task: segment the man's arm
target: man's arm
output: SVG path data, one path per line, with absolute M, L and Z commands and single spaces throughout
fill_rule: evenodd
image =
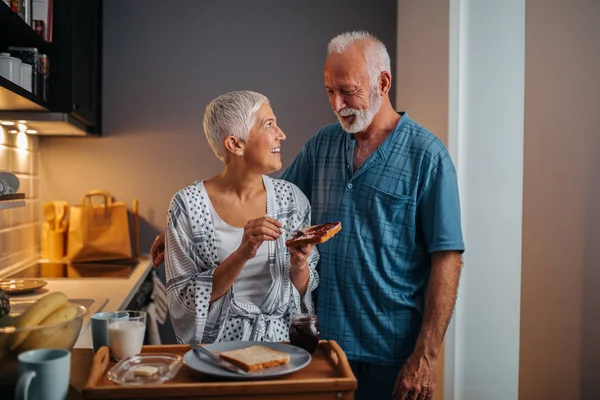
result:
M 457 251 L 441 251 L 433 253 L 431 257 L 432 261 L 431 271 L 426 292 L 425 310 L 421 330 L 414 351 L 404 365 L 398 377 L 394 391 L 398 399 L 405 399 L 408 394 L 410 400 L 417 399 L 420 393 L 425 400 L 431 398 L 435 389 L 435 372 L 437 359 L 445 333 L 453 312 L 457 295 L 458 284 L 462 267 L 462 254 Z
M 161 232 L 155 239 L 151 247 L 151 258 L 155 267 L 159 267 L 164 261 L 165 239 L 165 234 Z
M 448 325 L 452 315 L 456 300 L 458 286 L 462 265 L 462 257 L 460 253 L 456 251 L 441 251 L 431 254 L 432 263 L 431 271 L 426 293 L 425 311 L 422 325 L 418 340 L 413 353 L 426 358 L 436 358 L 438 354 Z

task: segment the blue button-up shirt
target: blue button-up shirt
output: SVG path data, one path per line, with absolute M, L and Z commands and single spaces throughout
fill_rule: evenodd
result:
M 431 268 L 430 254 L 437 251 L 464 250 L 460 220 L 459 198 L 455 168 L 443 143 L 434 135 L 403 114 L 396 128 L 357 171 L 353 172 L 354 136 L 346 133 L 338 123 L 324 127 L 308 141 L 291 166 L 283 173 L 282 178 L 298 185 L 311 202 L 313 224 L 340 221 L 343 228 L 334 238 L 319 246 L 321 258 L 318 268 L 321 279 L 317 294 L 317 311 L 322 338 L 336 340 L 350 359 L 388 365 L 401 365 L 412 352 L 420 330 L 424 308 L 426 286 Z

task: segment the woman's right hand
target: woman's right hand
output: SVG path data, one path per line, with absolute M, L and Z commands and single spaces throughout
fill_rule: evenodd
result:
M 276 219 L 266 217 L 262 217 L 257 219 L 251 220 L 245 225 L 243 237 L 240 245 L 237 251 L 243 258 L 248 260 L 255 257 L 257 251 L 264 241 L 273 240 L 277 240 L 281 234 L 281 230 L 279 229 L 281 225 Z

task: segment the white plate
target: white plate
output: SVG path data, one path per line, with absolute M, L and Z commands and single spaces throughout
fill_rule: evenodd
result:
M 39 289 L 47 285 L 47 281 L 36 279 L 4 279 L 0 281 L 0 289 L 3 289 L 6 293 L 11 294 L 17 294 L 31 292 Z
M 209 344 L 203 346 L 208 350 L 215 353 L 239 349 L 255 345 L 261 345 L 279 351 L 288 353 L 290 356 L 290 362 L 285 365 L 271 368 L 267 368 L 263 370 L 249 373 L 245 375 L 238 374 L 221 368 L 210 358 L 193 350 L 188 351 L 184 356 L 184 361 L 187 366 L 202 373 L 219 377 L 237 379 L 266 379 L 280 377 L 290 374 L 307 366 L 311 360 L 311 356 L 308 352 L 301 348 L 283 343 L 270 342 L 235 341 L 237 342 L 224 342 Z

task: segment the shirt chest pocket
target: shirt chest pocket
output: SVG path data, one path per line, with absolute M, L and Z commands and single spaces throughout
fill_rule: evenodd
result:
M 361 224 L 361 236 L 366 242 L 370 242 L 377 246 L 397 246 L 401 241 L 405 230 L 411 199 L 409 196 L 393 194 L 385 191 L 376 187 L 371 187 L 367 200 L 366 218 L 364 218 Z

